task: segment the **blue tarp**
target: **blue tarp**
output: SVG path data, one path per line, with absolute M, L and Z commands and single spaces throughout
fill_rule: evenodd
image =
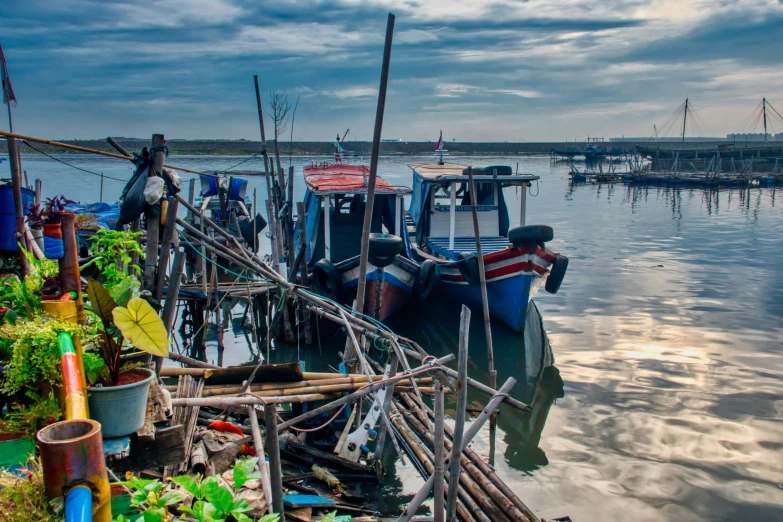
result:
M 76 214 L 95 214 L 102 228 L 114 229 L 119 218 L 120 208 L 119 202 L 111 204 L 102 202 L 88 204 L 72 204 L 68 205 L 67 210 L 72 211 Z
M 431 184 L 424 181 L 422 177 L 415 173 L 414 172 L 413 189 L 409 211 L 415 223 L 418 225 L 421 214 L 430 194 Z
M 321 211 L 321 197 L 314 194 L 308 188 L 303 199 L 306 215 L 306 230 L 307 252 L 307 262 L 309 265 L 312 261 L 320 224 Z M 298 222 L 294 228 L 294 237 L 298 236 Z

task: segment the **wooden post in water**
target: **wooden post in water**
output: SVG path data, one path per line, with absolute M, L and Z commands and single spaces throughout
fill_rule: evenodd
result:
M 147 241 L 143 274 L 143 289 L 154 293 L 156 282 L 156 272 L 158 261 L 158 256 L 160 221 L 159 212 L 155 212 L 153 208 L 149 208 L 146 212 L 146 222 L 147 226 L 146 237 Z M 162 177 L 162 172 L 164 160 L 164 153 L 163 149 L 165 142 L 165 137 L 161 134 L 153 134 L 152 138 L 153 162 L 154 175 Z M 157 203 L 153 206 L 159 209 L 161 204 Z
M 268 199 L 266 202 L 268 218 L 268 227 L 272 253 L 272 269 L 279 274 L 279 259 L 280 259 L 277 247 L 277 241 L 276 237 L 277 233 L 277 229 L 275 217 L 274 203 L 272 199 Z
M 300 249 L 304 249 L 305 256 L 300 265 L 300 284 L 307 289 L 309 286 L 309 281 L 307 263 L 306 215 L 306 210 L 303 202 L 297 202 L 297 208 L 298 232 L 298 244 Z M 304 322 L 305 344 L 312 344 L 312 334 L 309 316 L 309 312 L 306 308 L 303 312 Z
M 435 522 L 445 522 L 444 491 L 444 461 L 445 455 L 444 420 L 444 398 L 443 389 L 440 381 L 435 380 L 434 415 L 435 413 L 434 423 L 435 427 L 434 434 L 434 463 L 435 467 L 433 488 L 434 504 L 433 514 Z
M 356 303 L 355 307 L 358 312 L 363 312 L 366 287 L 366 280 L 369 249 L 369 238 L 371 227 L 381 138 L 389 70 L 395 18 L 393 14 L 389 12 L 387 24 L 379 92 L 374 131 L 369 177 L 367 187 L 367 198 L 363 223 Z M 343 363 L 350 363 L 356 358 L 353 345 L 346 344 L 343 359 Z
M 178 208 L 178 199 L 171 197 L 168 201 L 168 206 L 166 216 L 166 220 L 162 236 L 159 260 L 159 273 L 154 295 L 156 300 L 161 302 L 166 275 L 172 247 L 177 249 L 179 244 L 179 240 L 176 234 L 176 220 Z M 174 273 L 172 268 L 172 275 Z
M 25 237 L 24 212 L 21 188 L 22 184 L 21 168 L 18 159 L 18 149 L 16 139 L 12 137 L 8 137 L 7 142 L 11 172 L 13 196 L 15 212 L 17 241 L 24 247 L 29 250 Z M 18 253 L 18 258 L 21 270 L 21 277 L 24 279 L 28 272 L 27 258 L 21 250 Z
M 162 319 L 169 337 L 171 337 L 177 305 L 178 294 L 180 289 L 185 258 L 185 253 L 177 248 L 172 265 L 171 271 L 169 275 L 169 284 L 162 315 Z M 155 362 L 155 367 L 156 375 L 160 376 L 161 369 L 163 365 L 163 357 L 156 357 Z M 161 287 L 163 282 L 158 282 Z
M 276 410 L 275 404 L 266 404 L 264 408 L 267 443 L 267 450 L 269 454 L 270 463 L 269 461 L 272 495 L 272 511 L 280 516 L 282 521 L 284 517 L 282 477 Z
M 42 200 L 42 182 L 39 178 L 34 181 L 35 187 L 35 193 L 34 204 L 40 204 Z
M 261 481 L 262 487 L 267 504 L 267 511 L 273 514 L 273 503 L 271 479 L 268 465 L 264 456 L 264 448 L 262 439 L 259 428 L 256 409 L 252 406 L 248 406 L 247 411 L 250 422 L 253 437 L 253 441 L 258 459 L 258 468 L 261 475 Z
M 457 491 L 459 483 L 460 466 L 467 401 L 467 372 L 469 328 L 471 311 L 463 304 L 460 319 L 459 353 L 458 358 L 458 375 L 456 387 L 458 393 L 455 420 L 453 443 L 450 462 L 446 511 L 446 520 L 450 522 L 455 520 Z
M 469 186 L 474 234 L 475 236 L 482 302 L 485 336 L 487 348 L 489 381 L 489 387 L 496 389 L 497 374 L 494 368 L 494 360 L 493 343 L 490 320 L 485 267 L 481 243 L 480 229 L 477 212 L 477 190 L 472 170 L 472 166 L 468 168 Z M 494 460 L 494 443 L 496 428 L 496 417 L 494 414 L 490 419 L 490 460 Z M 494 192 L 497 200 L 499 187 L 496 184 Z
M 294 186 L 294 167 L 290 165 L 287 188 L 287 194 L 286 233 L 287 261 L 289 272 L 295 270 L 294 263 L 297 249 L 295 248 L 295 244 L 293 236 L 294 229 L 293 220 L 293 212 L 294 204 L 293 200 Z

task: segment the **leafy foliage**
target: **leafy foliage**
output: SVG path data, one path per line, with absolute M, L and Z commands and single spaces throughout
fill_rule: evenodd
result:
M 97 383 L 106 381 L 110 378 L 108 369 L 103 359 L 100 355 L 93 352 L 85 351 L 83 354 L 83 365 L 85 373 L 85 377 L 89 385 L 94 385 Z
M 184 494 L 174 491 L 166 491 L 166 485 L 158 480 L 150 480 L 133 477 L 129 480 L 121 483 L 131 491 L 131 506 L 143 513 L 137 520 L 148 522 L 164 522 L 169 520 L 173 517 L 169 512 L 169 507 L 183 502 L 186 498 Z M 126 520 L 121 516 L 116 519 L 119 522 Z
M 144 259 L 144 253 L 136 239 L 142 236 L 143 232 L 121 231 L 102 229 L 97 231 L 94 241 L 90 249 L 91 260 L 86 263 L 82 268 L 95 264 L 100 271 L 106 287 L 110 289 L 119 284 L 130 275 L 141 275 L 141 268 L 132 262 L 132 253 L 138 254 L 140 259 Z
M 233 470 L 233 478 L 236 489 L 240 489 L 248 480 L 261 478 L 261 473 L 253 470 L 259 458 L 254 457 L 247 459 L 241 460 L 238 462 Z
M 135 347 L 153 355 L 164 357 L 168 356 L 168 334 L 161 318 L 148 302 L 140 298 L 134 298 L 129 301 L 127 308 L 115 307 L 112 312 L 114 323 L 124 336 L 133 343 Z
M 8 324 L 0 327 L 0 338 L 13 341 L 13 352 L 6 368 L 5 375 L 4 392 L 11 395 L 21 391 L 37 391 L 43 382 L 55 386 L 62 382 L 58 338 L 58 332 L 67 332 L 75 339 L 80 339 L 85 335 L 86 329 L 80 325 L 60 320 L 48 320 L 36 315 L 32 320 L 20 321 L 13 325 Z
M 32 224 L 56 224 L 61 222 L 61 218 L 58 214 L 65 211 L 68 205 L 78 203 L 64 197 L 64 195 L 60 195 L 52 198 L 47 198 L 43 206 L 39 204 L 28 205 L 27 209 L 29 212 L 27 219 Z
M 179 512 L 188 514 L 201 522 L 225 522 L 230 519 L 239 522 L 251 522 L 252 519 L 245 514 L 251 508 L 244 499 L 235 500 L 231 491 L 220 483 L 219 477 L 215 476 L 208 477 L 181 475 L 171 479 L 172 483 L 181 488 L 193 497 L 192 506 L 184 505 L 186 496 L 177 491 L 167 491 L 166 485 L 157 480 L 145 480 L 134 478 L 122 483 L 131 491 L 132 499 L 130 504 L 144 513 L 137 519 L 146 522 L 166 522 L 172 516 L 169 511 L 169 507 L 175 507 Z M 280 515 L 270 514 L 261 518 L 259 522 L 278 522 Z M 117 517 L 116 522 L 125 522 L 124 518 Z M 244 464 L 245 473 L 248 465 Z
M 11 433 L 24 433 L 33 434 L 45 426 L 58 421 L 62 416 L 62 411 L 58 401 L 51 393 L 47 399 L 42 399 L 31 392 L 29 394 L 35 401 L 30 405 L 16 404 L 11 406 L 11 411 L 6 415 L 6 419 L 0 425 L 0 432 Z
M 27 522 L 31 521 L 50 522 L 59 521 L 60 517 L 55 514 L 46 496 L 41 465 L 37 459 L 31 459 L 28 463 L 28 469 L 21 474 L 5 470 L 0 470 L 0 520 L 7 522 Z
M 90 309 L 100 322 L 97 345 L 99 353 L 105 364 L 108 374 L 108 383 L 112 385 L 118 384 L 121 371 L 121 353 L 123 342 L 127 339 L 138 349 L 159 356 L 168 356 L 168 334 L 161 319 L 152 307 L 143 299 L 136 297 L 129 300 L 126 307 L 119 306 L 110 293 L 103 285 L 94 279 L 88 281 L 87 293 L 90 303 Z M 133 285 L 129 283 L 128 288 L 132 289 Z

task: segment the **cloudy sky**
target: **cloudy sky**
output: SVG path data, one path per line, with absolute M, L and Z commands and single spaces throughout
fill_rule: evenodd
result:
M 688 95 L 709 135 L 748 130 L 747 120 L 764 95 L 783 112 L 783 0 L 492 0 L 275 0 L 159 0 L 152 2 L 113 0 L 4 0 L 0 9 L 0 36 L 19 103 L 14 113 L 16 131 L 55 139 L 115 136 L 147 136 L 160 131 L 173 138 L 259 138 L 252 75 L 259 74 L 263 92 L 276 89 L 301 98 L 295 125 L 295 139 L 327 140 L 350 127 L 354 139 L 371 140 L 387 12 L 397 17 L 383 137 L 435 141 L 440 128 L 449 141 L 542 141 L 604 136 L 652 135 L 654 122 L 660 128 Z

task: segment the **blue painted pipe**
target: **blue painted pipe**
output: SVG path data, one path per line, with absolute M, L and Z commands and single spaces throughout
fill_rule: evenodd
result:
M 85 486 L 76 486 L 67 493 L 65 500 L 65 522 L 92 522 L 92 494 L 90 489 Z

